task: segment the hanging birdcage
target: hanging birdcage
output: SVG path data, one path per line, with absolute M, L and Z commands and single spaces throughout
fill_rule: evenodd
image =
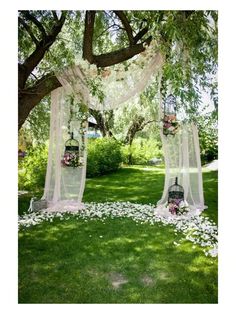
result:
M 178 184 L 178 179 L 176 176 L 175 181 L 175 183 L 169 187 L 168 192 L 168 203 L 169 211 L 173 214 L 177 214 L 182 202 L 184 202 L 184 190 L 182 186 Z
M 163 128 L 163 134 L 166 135 L 175 135 L 178 129 L 178 123 L 176 117 L 176 99 L 171 93 L 166 99 L 164 103 L 164 109 Z
M 80 157 L 80 152 L 79 143 L 75 138 L 74 140 L 73 132 L 71 132 L 71 136 L 70 139 L 67 140 L 65 144 L 65 149 L 62 161 L 61 160 L 62 166 L 71 167 L 77 167 L 81 166 Z

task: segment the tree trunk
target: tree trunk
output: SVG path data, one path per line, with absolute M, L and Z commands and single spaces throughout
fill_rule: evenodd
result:
M 110 124 L 110 119 L 112 118 L 113 114 L 113 110 L 108 111 L 108 119 L 105 119 L 105 118 L 101 112 L 97 110 L 91 109 L 90 108 L 90 113 L 95 119 L 97 123 L 97 127 L 100 131 L 101 132 L 103 137 L 114 137 L 110 128 L 109 122 Z
M 33 86 L 26 89 L 19 90 L 18 109 L 18 130 L 20 129 L 27 118 L 32 109 L 47 95 L 52 91 L 62 85 L 60 83 L 54 74 L 49 74 L 45 76 L 40 80 Z
M 18 129 L 20 129 L 31 111 L 41 100 L 45 96 L 55 89 L 61 86 L 55 75 L 51 73 L 44 76 L 31 87 L 26 87 L 28 78 L 44 57 L 45 54 L 56 40 L 58 34 L 60 33 L 66 17 L 66 11 L 62 11 L 61 17 L 58 21 L 57 14 L 53 12 L 54 21 L 50 32 L 48 35 L 42 23 L 29 11 L 22 11 L 26 20 L 33 22 L 41 34 L 41 41 L 38 40 L 29 26 L 20 16 L 18 22 L 22 24 L 36 46 L 35 50 L 26 59 L 23 64 L 19 64 L 18 69 L 19 74 L 18 79 L 19 92 L 18 111 Z M 99 67 L 107 67 L 127 60 L 140 53 L 145 50 L 144 43 L 148 45 L 150 44 L 152 37 L 150 36 L 139 43 L 136 43 L 147 33 L 147 29 L 142 29 L 134 38 L 130 24 L 123 11 L 115 11 L 116 14 L 120 19 L 123 24 L 129 39 L 130 46 L 115 51 L 98 55 L 93 55 L 93 38 L 95 18 L 96 11 L 86 11 L 84 36 L 83 47 L 83 58 L 87 60 L 90 64 L 95 64 Z M 103 136 L 112 136 L 112 133 L 102 117 L 98 115 L 98 124 Z

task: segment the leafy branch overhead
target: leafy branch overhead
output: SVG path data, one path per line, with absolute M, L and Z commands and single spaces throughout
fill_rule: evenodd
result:
M 144 52 L 146 45 L 149 45 L 152 39 L 158 43 L 158 48 L 162 53 L 165 59 L 162 78 L 162 92 L 164 96 L 168 88 L 167 82 L 171 82 L 172 91 L 181 101 L 181 106 L 185 107 L 185 111 L 195 115 L 201 101 L 201 91 L 205 90 L 210 93 L 217 109 L 217 83 L 216 79 L 217 65 L 217 11 L 115 11 L 19 11 L 19 121 L 20 129 L 34 107 L 38 105 L 51 91 L 61 86 L 54 73 L 60 69 L 75 64 L 78 54 L 90 63 L 102 68 L 126 61 L 138 54 Z
M 95 17 L 96 11 L 87 11 L 85 18 L 85 26 L 83 46 L 83 55 L 84 59 L 88 60 L 91 64 L 95 64 L 99 67 L 105 67 L 109 66 L 125 61 L 142 52 L 145 50 L 144 45 L 145 44 L 149 45 L 153 36 L 149 36 L 146 40 L 145 38 L 141 43 L 138 43 L 148 31 L 147 27 L 143 28 L 134 38 L 133 32 L 129 22 L 126 16 L 123 11 L 113 11 L 118 16 L 122 23 L 127 34 L 129 42 L 129 46 L 115 51 L 98 55 L 93 55 L 93 41 L 94 27 Z
M 59 18 L 55 11 L 51 11 L 49 16 L 46 15 L 48 24 L 46 29 L 43 22 L 45 18 L 45 11 L 21 11 L 19 14 L 19 27 L 24 29 L 34 46 L 33 51 L 25 58 L 23 62 L 19 64 L 19 128 L 21 127 L 32 109 L 39 103 L 41 99 L 53 90 L 61 85 L 52 71 L 32 82 L 31 77 L 45 56 L 46 53 L 49 53 L 50 47 L 56 42 L 58 35 L 61 31 L 67 17 L 71 17 L 71 12 L 62 11 Z M 136 36 L 133 36 L 133 32 L 129 22 L 123 11 L 113 11 L 122 23 L 129 39 L 129 46 L 125 48 L 119 49 L 112 52 L 96 55 L 93 52 L 93 44 L 94 26 L 96 11 L 87 11 L 85 14 L 85 23 L 83 39 L 83 57 L 91 63 L 95 64 L 99 67 L 104 67 L 116 64 L 122 62 L 131 58 L 135 55 L 145 50 L 143 43 L 149 44 L 151 40 L 151 36 L 138 43 L 148 31 L 147 27 L 143 28 Z

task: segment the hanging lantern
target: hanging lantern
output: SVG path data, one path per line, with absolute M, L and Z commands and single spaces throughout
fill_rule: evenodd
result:
M 169 187 L 168 192 L 168 203 L 169 211 L 173 214 L 178 214 L 180 208 L 182 208 L 184 201 L 184 190 L 182 186 L 178 184 L 178 179 L 176 176 L 175 181 L 175 183 Z
M 65 142 L 65 150 L 63 158 L 61 162 L 62 164 L 62 166 L 70 167 L 74 167 L 74 168 L 82 165 L 82 163 L 80 161 L 80 154 L 79 143 L 75 138 L 74 140 L 73 132 L 71 132 L 71 138 Z
M 166 99 L 164 103 L 164 109 L 163 128 L 163 134 L 166 135 L 175 135 L 178 129 L 178 123 L 176 117 L 176 99 L 171 93 Z

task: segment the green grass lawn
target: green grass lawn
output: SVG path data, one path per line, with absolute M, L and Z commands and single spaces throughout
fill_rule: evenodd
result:
M 172 244 L 181 238 L 181 234 L 175 234 L 173 227 L 159 224 L 152 225 L 137 223 L 127 218 L 85 221 L 80 219 L 71 218 L 62 222 L 59 218 L 50 223 L 46 222 L 19 231 L 19 303 L 217 303 L 217 259 L 204 256 L 202 249 L 185 240 L 178 247 Z M 106 176 L 87 180 L 84 201 L 88 202 L 127 201 L 142 203 L 155 203 L 161 197 L 164 180 L 164 168 L 147 167 L 128 167 Z M 205 203 L 208 207 L 204 214 L 217 222 L 217 172 L 207 172 L 203 172 L 204 182 Z M 19 199 L 19 213 L 25 211 L 28 206 L 30 196 L 24 195 Z

